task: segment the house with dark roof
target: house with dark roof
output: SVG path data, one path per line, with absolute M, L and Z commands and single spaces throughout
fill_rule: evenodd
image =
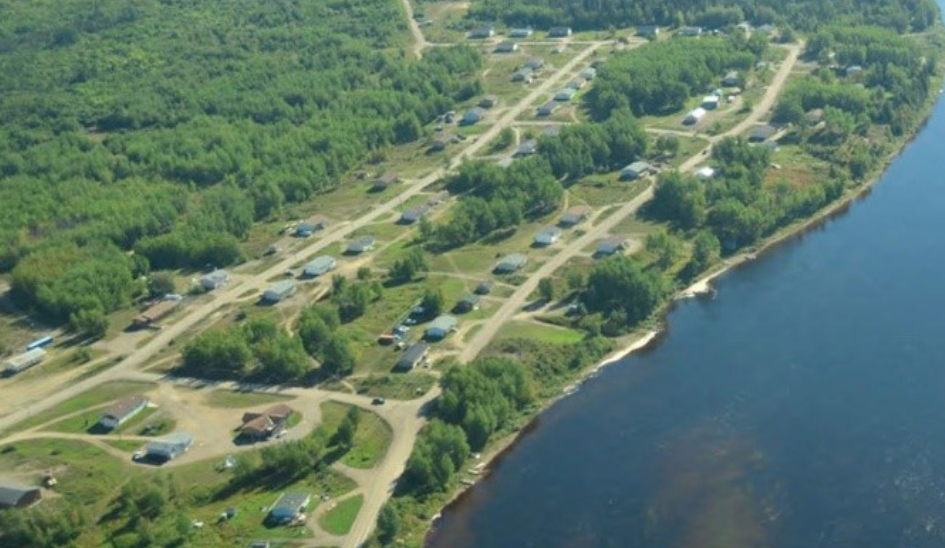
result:
M 207 291 L 211 291 L 224 285 L 228 280 L 228 271 L 221 269 L 216 269 L 207 274 L 200 279 L 200 284 L 203 289 Z
M 548 246 L 554 244 L 561 236 L 563 232 L 560 228 L 552 226 L 541 229 L 534 237 L 534 244 L 537 246 Z
M 566 85 L 567 88 L 577 91 L 584 88 L 588 81 L 579 76 L 569 81 Z
M 397 371 L 410 371 L 424 362 L 428 356 L 429 350 L 429 344 L 422 342 L 418 342 L 411 345 L 399 358 L 395 364 L 394 369 Z
M 540 106 L 537 110 L 537 115 L 543 117 L 551 116 L 560 106 L 560 103 L 553 100 L 551 100 Z
M 477 123 L 485 117 L 486 111 L 481 107 L 476 106 L 466 112 L 463 117 L 463 124 L 467 125 L 471 125 Z
M 324 255 L 315 258 L 304 266 L 303 271 L 303 276 L 311 278 L 318 277 L 335 269 L 337 265 L 337 260 L 333 257 L 328 255 Z
M 771 125 L 764 125 L 753 128 L 749 134 L 748 138 L 748 142 L 759 143 L 766 141 L 777 133 L 777 128 Z
M 508 36 L 511 38 L 527 38 L 531 37 L 534 31 L 530 28 L 514 28 L 509 31 Z
M 530 156 L 538 152 L 538 141 L 534 139 L 530 139 L 525 141 L 524 141 L 519 145 L 514 154 L 514 156 L 519 157 Z
M 531 83 L 534 79 L 534 71 L 527 67 L 514 71 L 511 77 L 511 82 L 518 82 Z
M 445 149 L 450 145 L 457 142 L 458 138 L 454 134 L 446 132 L 438 132 L 433 138 L 430 145 L 430 150 L 435 151 L 441 151 Z
M 166 461 L 171 460 L 187 452 L 194 445 L 194 437 L 186 432 L 178 431 L 172 433 L 165 438 L 149 443 L 146 447 L 146 457 L 151 460 L 160 461 Z
M 464 313 L 476 310 L 479 308 L 481 301 L 481 296 L 474 293 L 470 293 L 463 296 L 457 303 L 454 308 L 454 311 L 458 313 Z
M 723 86 L 730 87 L 734 87 L 740 84 L 739 72 L 733 70 L 728 72 L 722 80 Z
M 418 221 L 422 218 L 427 215 L 431 208 L 427 203 L 419 206 L 410 208 L 401 213 L 400 222 L 403 224 L 411 224 Z
M 633 180 L 651 173 L 653 168 L 649 163 L 642 161 L 638 161 L 630 164 L 621 170 L 620 175 L 620 180 Z
M 6 482 L 0 482 L 0 509 L 9 508 L 26 508 L 39 502 L 42 498 L 42 494 L 41 489 L 37 487 L 25 486 L 19 484 Z
M 529 57 L 525 62 L 523 68 L 527 68 L 533 70 L 537 70 L 542 69 L 545 63 L 543 59 L 536 57 Z
M 584 79 L 588 81 L 593 80 L 597 75 L 597 70 L 593 67 L 588 67 L 579 72 L 579 76 Z
M 560 102 L 569 101 L 573 98 L 576 93 L 576 90 L 567 87 L 558 91 L 554 96 L 554 100 Z
M 494 285 L 494 282 L 490 280 L 486 280 L 479 283 L 474 290 L 474 293 L 478 295 L 486 295 L 490 293 Z
M 560 38 L 567 37 L 571 36 L 573 32 L 571 27 L 551 27 L 548 32 L 548 36 L 551 38 Z
M 261 412 L 250 412 L 244 413 L 241 420 L 242 424 L 238 429 L 239 436 L 243 438 L 256 441 L 266 439 L 285 430 L 289 418 L 293 412 L 292 408 L 285 404 L 276 404 Z
M 512 53 L 518 51 L 519 47 L 518 43 L 508 40 L 498 43 L 494 49 L 494 53 Z
M 376 238 L 371 235 L 365 235 L 352 240 L 348 245 L 346 249 L 346 254 L 359 254 L 370 251 L 373 249 L 376 244 Z
M 131 419 L 146 408 L 149 403 L 149 399 L 142 395 L 135 395 L 124 399 L 114 404 L 99 416 L 98 424 L 102 427 L 109 430 L 114 429 Z
M 431 341 L 440 340 L 448 336 L 451 332 L 455 330 L 459 320 L 455 316 L 447 315 L 441 315 L 434 319 L 427 327 L 425 331 L 425 338 Z
M 659 27 L 655 25 L 642 25 L 637 28 L 637 35 L 642 37 L 649 38 L 655 38 L 659 35 L 660 31 Z
M 287 524 L 299 519 L 307 508 L 311 500 L 311 496 L 303 492 L 287 492 L 281 495 L 269 510 L 267 517 L 267 521 L 274 525 Z
M 579 205 L 570 208 L 566 211 L 559 221 L 559 225 L 563 227 L 573 227 L 585 221 L 589 215 L 591 210 L 588 206 L 583 205 Z
M 622 236 L 616 235 L 603 240 L 597 247 L 596 254 L 601 255 L 612 255 L 626 248 L 626 238 Z
M 308 237 L 317 231 L 322 230 L 328 226 L 328 220 L 326 216 L 318 215 L 308 220 L 298 223 L 294 230 L 294 235 L 297 237 Z
M 272 304 L 280 302 L 295 293 L 296 285 L 294 281 L 290 280 L 283 280 L 272 285 L 262 294 L 262 301 Z
M 477 105 L 483 108 L 491 108 L 495 106 L 498 102 L 498 97 L 493 94 L 489 94 L 482 97 Z
M 468 37 L 471 39 L 486 39 L 490 38 L 495 35 L 495 30 L 493 26 L 489 25 L 490 26 L 485 26 L 474 29 L 469 33 Z
M 397 173 L 385 173 L 375 178 L 372 188 L 373 191 L 382 191 L 395 184 L 401 181 Z
M 494 272 L 498 274 L 506 274 L 514 272 L 525 266 L 529 260 L 525 255 L 516 253 L 508 255 L 499 261 L 494 268 Z

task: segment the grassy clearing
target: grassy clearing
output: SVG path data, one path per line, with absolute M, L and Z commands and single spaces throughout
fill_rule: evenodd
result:
M 520 338 L 524 338 L 552 344 L 570 344 L 578 342 L 584 338 L 584 334 L 568 328 L 544 324 L 536 322 L 520 321 L 513 321 L 508 324 L 507 328 L 503 329 L 499 336 L 499 339 Z
M 253 407 L 268 404 L 273 404 L 293 400 L 294 396 L 278 394 L 234 391 L 236 390 L 217 389 L 210 392 L 205 399 L 206 404 L 211 407 L 239 409 Z
M 569 191 L 572 197 L 572 202 L 576 200 L 581 201 L 594 208 L 599 208 L 631 200 L 642 192 L 649 184 L 645 181 L 620 181 L 618 172 L 604 175 L 598 175 L 587 177 L 570 187 Z
M 434 376 L 418 371 L 407 373 L 377 374 L 350 380 L 358 393 L 372 397 L 381 397 L 402 400 L 408 400 L 420 397 L 427 392 L 435 384 L 436 380 Z
M 129 453 L 129 454 L 140 449 L 145 444 L 141 441 L 129 440 L 114 440 L 110 439 L 108 440 L 101 440 L 106 444 L 119 450 Z
M 342 458 L 343 463 L 354 468 L 366 469 L 375 466 L 385 455 L 392 438 L 392 432 L 389 425 L 375 413 L 362 410 L 358 427 L 355 433 L 353 447 Z M 335 402 L 326 402 L 321 405 L 323 427 L 330 432 L 335 432 L 351 406 Z
M 829 176 L 830 170 L 829 164 L 804 152 L 798 145 L 787 145 L 779 148 L 772 156 L 773 168 L 767 172 L 764 184 L 768 186 L 782 183 L 786 183 L 794 187 L 802 188 L 812 183 L 825 180 Z
M 78 414 L 43 428 L 43 430 L 56 432 L 80 434 L 93 433 L 97 431 L 96 426 L 102 409 L 101 409 Z M 148 407 L 114 430 L 105 433 L 111 434 L 128 433 L 133 429 L 141 425 L 158 411 L 158 407 Z
M 327 532 L 338 536 L 347 534 L 354 522 L 363 504 L 363 495 L 357 495 L 348 498 L 340 502 L 332 509 L 324 514 L 319 520 L 319 525 Z

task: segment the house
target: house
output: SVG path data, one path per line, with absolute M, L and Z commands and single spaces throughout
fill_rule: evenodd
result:
M 814 125 L 818 124 L 823 121 L 824 115 L 824 109 L 814 109 L 806 113 L 805 118 L 810 125 Z
M 493 37 L 495 33 L 494 26 L 485 26 L 474 29 L 469 33 L 468 37 L 471 39 L 487 39 Z
M 556 124 L 554 125 L 548 125 L 542 130 L 541 135 L 547 137 L 555 137 L 559 135 L 561 131 L 561 124 Z
M 512 53 L 518 51 L 519 47 L 518 43 L 511 41 L 507 40 L 499 43 L 494 49 L 494 53 Z
M 386 173 L 375 178 L 372 188 L 373 191 L 382 191 L 395 184 L 401 181 L 397 173 Z
M 458 141 L 457 137 L 451 133 L 445 133 L 441 132 L 434 136 L 430 146 L 430 150 L 435 151 L 441 151 L 445 149 L 450 145 Z
M 162 300 L 151 306 L 132 320 L 133 326 L 140 328 L 148 327 L 152 325 L 171 314 L 179 305 L 181 301 L 173 300 Z
M 302 517 L 303 513 L 309 505 L 311 498 L 309 494 L 302 492 L 289 492 L 282 494 L 269 510 L 267 517 L 268 521 L 273 524 L 283 524 L 290 523 Z
M 571 27 L 551 27 L 548 32 L 548 36 L 551 38 L 561 38 L 568 37 L 572 35 L 572 31 Z
M 39 502 L 42 498 L 42 493 L 40 488 L 27 486 L 6 482 L 0 482 L 0 509 L 9 508 L 25 508 L 33 505 Z
M 548 246 L 554 244 L 559 239 L 562 234 L 562 230 L 557 227 L 547 227 L 542 229 L 535 235 L 534 240 L 535 245 L 542 246 Z
M 6 360 L 3 372 L 5 376 L 11 376 L 36 365 L 41 363 L 46 356 L 46 351 L 41 348 L 35 348 L 26 352 Z
M 463 119 L 463 124 L 469 125 L 477 123 L 483 119 L 485 115 L 485 109 L 477 106 L 469 110 L 464 114 Z
M 248 412 L 243 414 L 241 421 L 242 423 L 238 430 L 240 436 L 247 439 L 258 440 L 264 440 L 285 430 L 289 418 L 293 412 L 292 408 L 285 404 L 277 404 L 261 412 Z
M 676 36 L 685 37 L 700 37 L 703 33 L 703 29 L 700 27 L 682 27 L 676 32 Z
M 478 295 L 485 295 L 490 293 L 495 283 L 490 280 L 486 280 L 479 283 L 475 289 L 474 288 L 474 293 Z
M 646 175 L 650 173 L 653 169 L 649 163 L 642 161 L 638 161 L 630 164 L 622 169 L 620 173 L 620 180 L 633 180 Z
M 701 108 L 708 110 L 713 110 L 717 109 L 720 103 L 720 97 L 716 95 L 710 95 L 704 97 L 701 103 Z
M 574 89 L 568 88 L 560 89 L 555 95 L 553 100 L 561 102 L 566 101 L 570 101 L 574 96 L 576 92 Z
M 559 108 L 560 104 L 552 100 L 544 104 L 537 109 L 537 115 L 544 117 L 550 116 Z
M 626 245 L 626 238 L 622 236 L 611 236 L 600 243 L 596 250 L 596 254 L 601 255 L 613 255 L 625 249 Z
M 146 408 L 149 403 L 148 399 L 141 395 L 136 395 L 121 400 L 110 407 L 103 413 L 99 417 L 98 424 L 104 428 L 111 430 L 116 428 L 129 420 Z
M 481 301 L 481 296 L 474 293 L 470 293 L 463 296 L 458 302 L 454 308 L 455 312 L 461 313 L 470 312 L 479 308 Z
M 294 232 L 295 237 L 309 237 L 315 232 L 323 229 L 328 226 L 328 220 L 326 217 L 319 215 L 307 221 L 303 221 L 296 225 Z
M 701 180 L 709 180 L 713 178 L 716 174 L 716 170 L 709 166 L 704 166 L 694 172 L 695 177 Z
M 426 361 L 429 351 L 429 344 L 422 342 L 418 342 L 411 345 L 400 357 L 395 364 L 394 369 L 397 371 L 409 371 Z
M 211 291 L 224 285 L 228 280 L 228 274 L 227 270 L 217 269 L 200 278 L 200 284 L 204 290 Z
M 723 77 L 722 82 L 723 86 L 730 87 L 734 87 L 740 85 L 740 79 L 738 71 L 730 71 Z
M 294 281 L 290 280 L 283 280 L 272 285 L 263 293 L 262 300 L 265 302 L 273 304 L 280 302 L 293 294 L 296 289 L 296 285 Z
M 494 272 L 498 274 L 505 274 L 514 272 L 526 265 L 528 261 L 527 255 L 519 254 L 510 254 L 503 258 L 494 268 Z
M 171 460 L 187 452 L 194 443 L 194 438 L 191 434 L 181 431 L 176 431 L 161 440 L 157 440 L 148 444 L 145 451 L 147 458 L 152 460 L 161 461 L 166 461 Z
M 419 206 L 407 209 L 401 214 L 400 222 L 404 224 L 410 224 L 420 220 L 422 218 L 430 211 L 430 207 L 427 203 Z
M 492 94 L 483 97 L 479 102 L 478 106 L 485 108 L 492 108 L 498 103 L 498 99 L 496 95 Z
M 376 237 L 369 235 L 365 235 L 352 240 L 348 245 L 346 249 L 346 253 L 351 254 L 358 254 L 370 251 L 373 249 L 376 244 Z
M 850 65 L 844 69 L 844 75 L 848 77 L 855 76 L 861 74 L 864 70 L 862 66 L 858 65 Z
M 580 76 L 573 79 L 566 84 L 566 87 L 575 91 L 582 89 L 586 84 L 587 80 Z
M 509 31 L 508 36 L 511 38 L 527 38 L 531 37 L 534 31 L 530 28 L 514 28 Z
M 683 125 L 694 125 L 698 123 L 703 119 L 707 112 L 704 108 L 700 107 L 694 109 L 687 114 L 683 121 Z
M 304 266 L 303 271 L 304 276 L 311 278 L 320 276 L 336 268 L 337 262 L 334 257 L 328 255 L 324 255 L 315 258 Z
M 535 154 L 538 150 L 538 141 L 534 139 L 530 139 L 521 143 L 514 154 L 514 156 L 519 157 L 529 156 Z
M 434 319 L 427 327 L 425 331 L 425 338 L 428 340 L 440 340 L 446 337 L 456 328 L 458 321 L 456 317 L 449 315 L 441 315 Z
M 525 61 L 523 68 L 527 68 L 536 71 L 544 67 L 544 60 L 540 58 L 536 57 L 531 57 Z
M 513 73 L 511 78 L 512 82 L 520 82 L 529 83 L 533 82 L 534 78 L 533 70 L 526 67 L 521 69 L 517 70 Z
M 748 142 L 759 143 L 766 141 L 777 133 L 777 128 L 770 125 L 763 125 L 755 128 L 749 133 Z
M 593 67 L 589 67 L 582 70 L 579 74 L 580 77 L 588 81 L 593 80 L 597 74 L 597 70 Z
M 642 37 L 649 38 L 655 38 L 659 36 L 660 30 L 659 26 L 651 25 L 644 25 L 638 27 L 637 31 L 637 35 Z
M 565 227 L 573 227 L 585 221 L 589 215 L 591 210 L 588 206 L 579 205 L 569 208 L 560 219 L 559 225 Z

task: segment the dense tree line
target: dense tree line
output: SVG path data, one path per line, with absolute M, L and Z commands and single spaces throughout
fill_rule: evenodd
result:
M 307 352 L 321 363 L 321 372 L 326 376 L 344 376 L 353 372 L 355 365 L 355 357 L 348 340 L 337 330 L 340 325 L 341 321 L 337 308 L 328 305 L 316 304 L 303 310 L 299 318 L 297 325 L 298 334 Z
M 406 29 L 397 1 L 351 0 L 342 10 L 331 4 L 255 3 L 244 0 L 217 0 L 201 4 L 144 0 L 131 6 L 80 0 L 63 6 L 41 3 L 22 4 L 0 22 L 0 117 L 0 199 L 7 213 L 0 219 L 0 270 L 10 270 L 28 256 L 58 272 L 61 246 L 116 246 L 146 259 L 155 268 L 221 266 L 240 260 L 239 246 L 253 220 L 271 217 L 286 203 L 304 200 L 335 186 L 342 175 L 385 146 L 419 138 L 420 127 L 456 103 L 481 91 L 476 74 L 481 55 L 468 47 L 436 48 L 415 62 L 393 52 Z M 43 304 L 36 309 L 62 320 L 85 306 L 69 307 Z M 34 292 L 20 292 L 30 303 L 53 300 Z M 70 279 L 61 283 L 77 296 L 87 293 Z M 97 262 L 124 263 L 114 253 Z
M 648 145 L 648 139 L 644 128 L 635 118 L 631 110 L 625 109 L 609 113 L 608 119 L 602 123 L 582 123 L 564 126 L 557 136 L 544 136 L 539 139 L 539 154 L 547 160 L 554 175 L 559 178 L 577 179 L 592 173 L 611 170 L 628 165 L 645 155 Z
M 615 335 L 625 331 L 626 327 L 636 325 L 651 315 L 670 292 L 671 286 L 660 269 L 647 268 L 638 259 L 619 255 L 601 261 L 594 265 L 588 277 L 586 288 L 581 298 L 582 302 L 590 313 L 601 313 L 605 319 L 601 332 L 607 335 Z
M 839 0 L 827 2 L 820 0 L 669 0 L 656 2 L 652 0 L 601 0 L 591 3 L 566 0 L 485 0 L 472 6 L 470 16 L 487 21 L 500 20 L 512 26 L 534 26 L 540 28 L 569 24 L 580 30 L 611 28 L 650 24 L 679 26 L 686 24 L 704 25 L 710 28 L 721 28 L 741 20 L 747 20 L 757 24 L 787 24 L 803 30 L 817 29 L 826 23 L 839 22 L 850 25 L 869 24 L 887 27 L 898 32 L 921 31 L 934 24 L 938 16 L 938 8 L 932 0 Z

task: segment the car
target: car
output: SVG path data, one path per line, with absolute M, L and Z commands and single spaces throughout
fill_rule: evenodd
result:
M 383 405 L 386 403 L 386 399 L 381 397 L 375 397 L 372 401 L 372 405 Z
M 419 322 L 414 318 L 408 318 L 404 320 L 403 325 L 408 326 L 416 325 Z

